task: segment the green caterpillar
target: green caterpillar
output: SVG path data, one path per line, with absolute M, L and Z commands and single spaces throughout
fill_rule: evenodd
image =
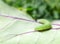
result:
M 45 31 L 51 29 L 52 27 L 51 23 L 47 20 L 45 19 L 39 19 L 38 22 L 43 24 L 41 25 L 43 26 L 36 27 L 35 30 L 39 31 L 42 32 L 40 31 Z

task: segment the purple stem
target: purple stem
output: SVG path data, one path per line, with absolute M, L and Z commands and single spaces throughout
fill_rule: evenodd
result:
M 22 35 L 34 32 L 39 32 L 35 30 L 35 31 L 24 32 L 24 33 L 19 34 L 15 34 L 16 35 L 14 36 Z M 51 28 L 54 30 L 60 29 L 60 28 Z M 10 34 L 10 35 L 14 35 L 14 34 Z
M 33 22 L 40 23 L 35 21 L 24 19 L 25 18 L 20 18 L 11 16 L 5 15 L 0 15 L 0 16 L 10 18 L 21 20 L 30 21 L 28 22 Z M 54 25 L 60 26 L 60 24 L 51 24 Z M 60 29 L 60 28 L 52 28 L 55 29 Z M 29 33 L 31 32 L 26 32 Z M 26 33 L 21 33 L 24 34 Z M 42 23 L 41 22 L 41 24 L 42 24 Z M 32 30 L 32 32 L 33 32 L 33 31 Z M 20 33 L 20 35 L 21 35 L 21 34 Z
M 30 33 L 36 32 L 38 31 L 28 31 L 30 32 L 26 32 L 19 34 L 15 34 L 17 36 L 20 35 L 22 35 Z M 11 35 L 15 35 L 13 34 L 11 34 Z
M 14 37 L 21 35 L 27 34 L 35 32 L 39 32 L 35 30 L 35 31 L 24 32 L 24 33 L 19 34 L 15 34 L 16 35 Z M 60 29 L 60 28 L 51 28 L 54 30 Z M 9 35 L 15 35 L 13 34 L 11 34 Z
M 60 24 L 51 24 L 54 25 L 60 26 Z
M 35 31 L 28 31 L 30 32 L 26 32 L 19 34 L 8 34 L 11 35 L 15 35 L 5 40 L 6 41 L 15 37 L 20 35 L 29 34 L 27 33 L 37 32 Z
M 28 31 L 30 32 L 26 32 L 19 34 L 8 34 L 11 35 L 15 35 L 11 37 L 5 40 L 5 41 L 13 38 L 17 36 L 27 34 L 35 32 L 39 32 L 37 31 Z M 60 29 L 60 28 L 51 28 L 55 30 Z
M 14 19 L 21 20 L 32 22 L 33 22 L 40 23 L 33 20 L 30 20 L 22 18 L 12 16 L 4 15 L 0 15 L 0 16 L 10 18 Z
M 21 20 L 32 22 L 40 23 L 43 24 L 41 22 L 37 22 L 33 20 L 30 20 L 22 18 L 12 16 L 4 15 L 0 15 L 0 16 L 10 18 Z M 60 26 L 60 24 L 51 24 L 54 25 Z

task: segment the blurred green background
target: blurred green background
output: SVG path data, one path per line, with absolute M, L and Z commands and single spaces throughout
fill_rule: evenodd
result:
M 32 18 L 36 20 L 39 19 L 44 18 L 45 19 L 52 20 L 56 20 L 60 19 L 60 0 L 3 0 L 5 3 L 16 8 L 29 14 Z

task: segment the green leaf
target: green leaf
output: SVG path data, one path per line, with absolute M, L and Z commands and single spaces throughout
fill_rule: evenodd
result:
M 57 13 L 54 12 L 54 11 L 58 12 L 58 15 L 57 16 L 60 16 L 59 14 L 60 14 L 60 0 L 3 0 L 4 2 L 11 6 L 17 8 L 17 9 L 21 10 L 29 14 L 30 16 L 32 16 L 33 19 L 41 19 L 41 18 L 46 18 L 46 19 L 51 20 L 53 21 L 54 19 L 60 19 L 60 17 L 57 18 L 57 17 L 55 18 L 56 15 L 55 14 L 57 14 Z M 36 11 L 36 14 L 32 12 Z M 51 17 L 48 17 L 48 16 L 51 16 Z M 44 16 L 47 16 L 47 17 Z M 47 11 L 47 12 L 46 12 Z M 48 17 L 48 18 L 47 17 Z
M 40 26 L 40 24 L 35 22 L 31 22 L 32 20 L 34 21 L 30 16 L 25 13 L 22 12 L 14 8 L 9 6 L 2 2 L 2 0 L 0 0 L 0 44 L 60 44 L 60 30 L 51 30 L 44 32 L 39 32 L 35 31 L 35 28 L 38 26 Z M 16 19 L 16 20 L 11 17 L 3 17 L 5 16 L 12 16 L 26 19 L 31 20 L 31 21 L 19 20 Z M 52 27 L 55 28 L 55 26 Z

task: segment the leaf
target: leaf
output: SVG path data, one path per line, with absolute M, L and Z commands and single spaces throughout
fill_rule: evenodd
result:
M 14 8 L 9 6 L 2 2 L 2 0 L 0 0 L 0 44 L 60 44 L 60 30 L 51 30 L 44 32 L 39 32 L 35 31 L 35 28 L 38 26 L 40 26 L 40 24 L 35 22 L 31 22 L 32 20 L 34 21 L 30 16 L 25 13 L 22 12 Z M 16 19 L 16 21 L 15 19 L 11 17 L 6 17 L 9 16 L 15 16 L 13 17 L 17 18 L 15 17 L 22 18 L 26 19 L 31 20 L 31 21 L 19 20 Z M 57 27 L 53 25 L 53 28 Z M 60 22 L 60 21 L 59 20 L 59 22 Z

